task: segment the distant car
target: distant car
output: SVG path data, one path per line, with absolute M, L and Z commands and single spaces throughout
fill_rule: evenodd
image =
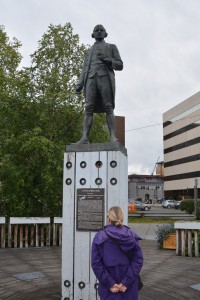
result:
M 135 199 L 135 201 L 137 201 L 142 202 L 142 198 L 139 198 Z
M 138 210 L 147 211 L 151 209 L 151 205 L 147 204 L 148 203 L 143 203 L 139 201 L 135 200 L 134 203 L 137 211 Z
M 176 201 L 174 200 L 166 200 L 162 203 L 162 207 L 165 208 L 174 208 L 175 204 Z
M 151 199 L 146 199 L 145 202 L 145 204 L 152 204 L 153 202 L 153 200 Z
M 162 199 L 158 199 L 157 202 L 157 203 L 162 204 L 165 200 L 163 197 Z
M 175 210 L 176 209 L 179 209 L 180 207 L 180 205 L 181 201 L 176 201 L 174 205 Z

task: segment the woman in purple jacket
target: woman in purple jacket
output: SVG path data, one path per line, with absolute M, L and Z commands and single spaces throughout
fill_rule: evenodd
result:
M 123 224 L 124 215 L 120 207 L 115 206 L 110 208 L 108 212 L 108 225 L 104 226 L 104 230 L 99 231 L 94 237 L 92 245 L 92 268 L 99 282 L 98 292 L 101 300 L 138 300 L 138 276 L 143 264 L 143 257 L 139 242 L 140 237 L 129 228 Z

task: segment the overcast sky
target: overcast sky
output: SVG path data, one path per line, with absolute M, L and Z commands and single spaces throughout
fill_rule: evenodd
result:
M 15 37 L 22 42 L 21 53 L 23 57 L 22 66 L 30 66 L 30 55 L 38 48 L 38 42 L 51 24 L 56 25 L 70 22 L 74 30 L 74 34 L 79 34 L 81 43 L 88 44 L 93 44 L 94 40 L 90 37 L 95 25 L 100 24 L 104 25 L 108 33 L 107 42 L 116 44 L 124 63 L 124 70 L 116 73 L 116 104 L 115 115 L 125 116 L 126 128 L 126 146 L 128 153 L 129 174 L 133 173 L 142 174 L 151 174 L 158 159 L 163 161 L 162 120 L 162 114 L 184 100 L 196 93 L 200 90 L 200 0 L 103 0 L 99 1 L 91 0 L 0 0 L 0 24 L 4 26 L 9 38 Z

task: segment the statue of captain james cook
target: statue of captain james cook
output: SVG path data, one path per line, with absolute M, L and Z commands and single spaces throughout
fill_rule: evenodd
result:
M 96 25 L 91 36 L 96 39 L 94 44 L 87 53 L 79 80 L 76 87 L 76 92 L 79 93 L 84 89 L 85 103 L 85 111 L 83 125 L 83 133 L 82 137 L 78 143 L 81 144 L 85 144 L 89 143 L 89 135 L 93 122 L 93 113 L 106 113 L 106 119 L 110 134 L 110 141 L 114 142 L 118 141 L 115 135 L 115 117 L 113 111 L 115 107 L 115 77 L 114 70 L 123 70 L 123 63 L 116 45 L 112 44 L 106 43 L 104 39 L 107 35 L 105 28 L 101 25 Z

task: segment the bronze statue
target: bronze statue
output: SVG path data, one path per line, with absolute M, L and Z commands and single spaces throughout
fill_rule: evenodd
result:
M 104 39 L 107 35 L 105 28 L 101 25 L 96 25 L 91 36 L 96 40 L 93 46 L 91 47 L 86 56 L 81 74 L 76 88 L 76 92 L 79 93 L 84 89 L 85 103 L 85 110 L 83 126 L 83 133 L 82 137 L 78 143 L 83 144 L 89 143 L 89 135 L 93 122 L 93 113 L 106 113 L 106 119 L 110 134 L 110 141 L 114 142 L 118 141 L 115 135 L 115 117 L 113 111 L 115 107 L 115 77 L 114 70 L 123 70 L 123 63 L 116 45 L 106 43 Z

